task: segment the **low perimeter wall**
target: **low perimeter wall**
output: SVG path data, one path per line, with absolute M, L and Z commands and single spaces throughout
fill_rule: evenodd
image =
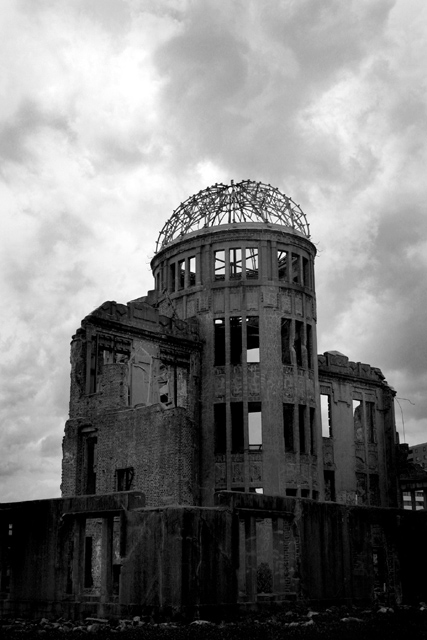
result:
M 195 616 L 224 615 L 224 609 L 236 610 L 267 603 L 301 599 L 327 603 L 375 601 L 386 604 L 427 601 L 425 581 L 427 558 L 425 543 L 427 531 L 427 512 L 359 507 L 233 492 L 221 492 L 216 495 L 216 508 L 175 506 L 153 509 L 145 508 L 144 495 L 136 491 L 102 495 L 6 504 L 0 505 L 0 613 L 4 616 L 63 616 L 74 619 L 90 616 L 107 617 L 154 614 Z

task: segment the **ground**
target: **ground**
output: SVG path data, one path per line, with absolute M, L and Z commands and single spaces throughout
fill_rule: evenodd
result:
M 126 640 L 281 640 L 285 638 L 308 640 L 324 639 L 329 640 L 403 640 L 427 640 L 427 607 L 422 602 L 419 606 L 390 608 L 386 607 L 364 608 L 348 607 L 333 607 L 326 609 L 310 609 L 306 607 L 283 608 L 261 614 L 249 614 L 232 621 L 214 623 L 202 620 L 194 621 L 190 623 L 145 621 L 136 617 L 132 620 L 114 621 L 88 619 L 83 622 L 71 622 L 60 619 L 55 621 L 44 619 L 31 622 L 20 620 L 0 620 L 0 638 L 44 638 L 48 640 L 55 638 L 63 638 L 72 633 L 73 640 L 84 637 L 111 638 L 122 638 Z

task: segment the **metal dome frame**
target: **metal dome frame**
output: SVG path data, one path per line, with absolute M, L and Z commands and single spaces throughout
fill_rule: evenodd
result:
M 163 227 L 159 234 L 156 245 L 156 253 L 168 245 L 173 241 L 184 236 L 190 232 L 218 225 L 251 222 L 260 222 L 283 225 L 292 228 L 310 238 L 309 224 L 305 215 L 299 206 L 289 197 L 270 185 L 249 180 L 245 180 L 235 184 L 232 180 L 230 185 L 219 183 L 191 196 L 178 207 Z

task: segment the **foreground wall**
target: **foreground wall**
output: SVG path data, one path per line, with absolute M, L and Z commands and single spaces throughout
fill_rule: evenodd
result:
M 135 491 L 111 494 L 0 505 L 1 551 L 1 593 L 0 612 L 5 615 L 84 617 L 88 616 L 115 617 L 153 613 L 195 615 L 222 615 L 223 607 L 237 611 L 240 606 L 254 606 L 262 603 L 305 599 L 327 603 L 356 601 L 389 604 L 427 600 L 427 590 L 424 578 L 427 568 L 425 542 L 427 531 L 427 513 L 391 509 L 358 507 L 235 492 L 222 492 L 216 495 L 217 507 L 205 508 L 178 505 L 154 509 L 146 508 L 143 494 Z

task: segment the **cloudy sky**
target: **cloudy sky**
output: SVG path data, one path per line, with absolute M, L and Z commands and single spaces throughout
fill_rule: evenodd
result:
M 0 501 L 59 496 L 61 443 L 68 408 L 70 339 L 83 317 L 107 299 L 126 303 L 153 288 L 149 265 L 159 230 L 175 208 L 188 196 L 214 183 L 253 178 L 276 186 L 300 204 L 311 224 L 312 239 L 318 247 L 317 274 L 319 352 L 335 348 L 354 360 L 380 367 L 401 399 L 407 443 L 427 442 L 427 86 L 427 2 L 421 0 L 0 0 L 0 276 L 1 312 Z M 403 419 L 397 406 L 396 421 L 403 442 Z

